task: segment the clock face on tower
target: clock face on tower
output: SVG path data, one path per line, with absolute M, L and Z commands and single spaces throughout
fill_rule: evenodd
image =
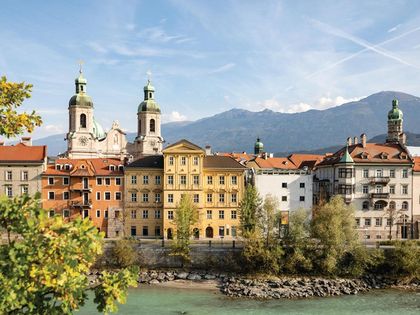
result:
M 154 140 L 150 140 L 150 142 L 149 142 L 152 147 L 154 147 L 156 145 L 156 141 Z
M 86 146 L 88 144 L 88 140 L 87 137 L 83 136 L 79 138 L 79 144 L 83 146 Z

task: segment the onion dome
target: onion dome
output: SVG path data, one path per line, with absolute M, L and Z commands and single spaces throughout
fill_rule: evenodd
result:
M 154 99 L 154 95 L 155 89 L 152 85 L 150 79 L 149 79 L 147 84 L 144 88 L 144 101 L 139 104 L 138 108 L 138 112 L 155 112 L 160 113 L 160 108 L 158 104 Z
M 69 101 L 69 106 L 93 107 L 93 102 L 90 96 L 86 94 L 86 88 L 87 82 L 86 78 L 82 75 L 82 71 L 80 68 L 79 75 L 75 80 L 76 93 Z
M 101 140 L 105 139 L 106 137 L 106 133 L 101 125 L 97 122 L 95 118 L 93 118 L 93 132 L 96 139 Z
M 260 140 L 260 138 L 257 138 L 257 141 L 255 142 L 254 149 L 254 153 L 257 154 L 262 153 L 264 149 L 264 145 L 263 144 Z
M 398 104 L 398 100 L 396 99 L 395 98 L 392 102 L 392 108 L 388 113 L 388 120 L 402 120 L 403 118 L 403 112 L 399 109 Z

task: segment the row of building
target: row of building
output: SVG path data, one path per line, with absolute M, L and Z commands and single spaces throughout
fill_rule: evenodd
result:
M 86 90 L 87 82 L 81 71 L 75 81 L 76 92 L 69 102 L 69 131 L 66 136 L 67 151 L 57 157 L 47 157 L 47 146 L 32 146 L 30 138 L 23 138 L 20 144 L 9 146 L 0 143 L 0 172 L 4 172 L 4 177 L 0 179 L 5 194 L 11 198 L 17 195 L 42 193 L 42 206 L 49 211 L 49 215 L 59 215 L 69 220 L 81 216 L 89 219 L 109 237 L 131 236 L 145 238 L 172 238 L 175 234 L 173 221 L 176 207 L 183 194 L 189 194 L 198 210 L 199 216 L 194 228 L 194 238 L 201 239 L 224 238 L 234 238 L 238 236 L 239 218 L 239 207 L 246 185 L 255 185 L 263 198 L 270 193 L 279 200 L 279 210 L 282 214 L 281 224 L 287 224 L 288 213 L 299 208 L 309 209 L 337 194 L 356 209 L 356 224 L 362 238 L 375 240 L 392 238 L 417 238 L 420 218 L 420 159 L 417 155 L 418 148 L 406 146 L 406 139 L 402 129 L 403 115 L 395 99 L 388 115 L 388 136 L 385 143 L 368 143 L 365 133 L 359 138 L 348 138 L 346 146 L 332 154 L 321 155 L 309 154 L 293 154 L 287 157 L 275 157 L 265 152 L 262 142 L 258 139 L 254 146 L 254 153 L 212 153 L 210 147 L 202 148 L 184 139 L 165 146 L 160 124 L 161 110 L 154 97 L 154 88 L 149 80 L 144 89 L 144 99 L 137 108 L 137 138 L 130 144 L 116 121 L 107 133 L 94 118 L 94 105 Z

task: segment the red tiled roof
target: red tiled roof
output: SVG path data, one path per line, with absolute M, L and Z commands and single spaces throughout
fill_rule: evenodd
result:
M 413 170 L 417 172 L 420 171 L 420 157 L 415 157 L 413 159 L 414 161 L 414 165 Z
M 270 168 L 283 169 L 298 169 L 298 168 L 292 161 L 285 157 L 277 157 L 269 158 L 265 159 L 260 157 L 256 157 L 253 161 L 261 168 Z
M 123 171 L 119 170 L 118 166 L 124 164 L 118 159 L 104 158 L 82 159 L 66 159 L 57 159 L 54 164 L 47 165 L 47 169 L 44 173 L 44 175 L 58 175 L 91 176 L 104 176 L 123 175 Z M 70 170 L 63 169 L 66 164 L 71 165 Z M 115 170 L 113 171 L 109 169 L 110 164 L 115 166 Z M 56 165 L 61 165 L 62 167 L 60 170 L 56 169 Z
M 314 168 L 317 164 L 321 162 L 324 157 L 323 155 L 309 154 L 292 153 L 288 158 L 300 169 L 301 169 L 306 166 L 310 169 Z
M 47 146 L 29 146 L 22 143 L 18 143 L 20 144 L 9 146 L 0 146 L 0 162 L 42 162 L 46 158 L 47 152 Z

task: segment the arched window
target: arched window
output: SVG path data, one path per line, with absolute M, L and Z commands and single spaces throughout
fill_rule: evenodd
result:
M 150 132 L 155 132 L 155 121 L 156 120 L 152 119 L 150 121 Z
M 408 202 L 404 201 L 402 204 L 402 209 L 404 210 L 408 210 Z
M 80 127 L 82 128 L 86 128 L 86 116 L 85 114 L 81 114 L 80 117 Z

